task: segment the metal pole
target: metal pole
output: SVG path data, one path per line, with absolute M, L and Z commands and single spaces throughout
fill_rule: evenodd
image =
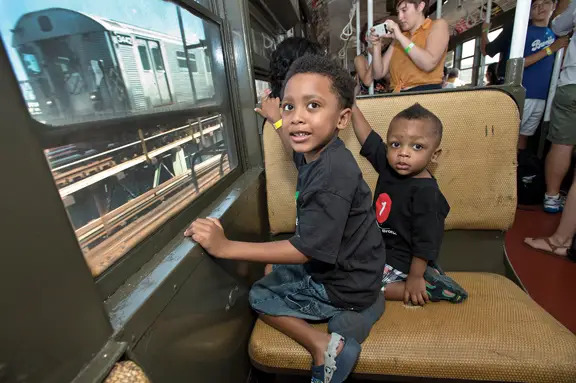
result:
M 443 1 L 445 0 L 437 0 L 436 17 L 436 19 L 440 19 L 442 16 L 442 11 Z
M 555 57 L 555 61 L 552 74 L 549 90 L 546 106 L 544 117 L 544 122 L 550 121 L 550 117 L 552 102 L 556 91 L 563 59 L 564 49 L 563 47 L 562 49 L 558 50 Z
M 370 30 L 373 26 L 373 0 L 367 0 L 367 22 L 368 26 L 367 31 L 371 31 Z M 374 94 L 374 86 L 373 81 L 369 89 L 369 94 L 372 95 Z M 368 63 L 371 64 L 372 60 L 372 56 L 368 53 Z
M 485 68 L 485 63 L 486 57 L 482 54 L 481 59 L 480 74 L 477 82 L 478 86 L 483 86 L 484 84 Z M 487 2 L 486 9 L 486 13 L 485 22 L 490 24 L 491 18 L 492 0 L 488 0 Z M 485 31 L 481 31 L 482 34 Z
M 362 1 L 358 0 L 356 4 L 356 54 L 357 56 L 361 54 L 361 14 L 360 12 L 361 2 Z
M 523 58 L 528 24 L 530 12 L 531 0 L 517 0 L 515 14 L 514 24 L 510 52 L 510 59 Z

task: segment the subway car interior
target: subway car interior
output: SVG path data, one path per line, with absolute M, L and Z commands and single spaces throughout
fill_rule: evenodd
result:
M 265 263 L 215 258 L 184 232 L 196 218 L 219 218 L 229 240 L 252 242 L 278 241 L 291 238 L 296 228 L 296 170 L 272 124 L 255 112 L 270 88 L 272 53 L 285 38 L 301 37 L 318 43 L 325 54 L 356 76 L 355 57 L 362 55 L 372 62 L 364 44 L 368 28 L 398 17 L 396 0 L 7 0 L 0 2 L 0 95 L 0 148 L 7 176 L 1 190 L 0 273 L 0 383 L 124 382 L 203 382 L 258 383 L 309 382 L 312 359 L 304 347 L 260 319 L 249 303 L 250 287 L 264 275 Z M 542 211 L 543 185 L 534 203 L 518 197 L 537 178 L 519 177 L 518 135 L 527 96 L 523 86 L 524 48 L 531 6 L 551 0 L 429 0 L 423 13 L 432 20 L 444 19 L 450 29 L 443 70 L 458 69 L 459 88 L 383 93 L 372 83 L 355 100 L 374 130 L 384 136 L 394 115 L 417 102 L 436 114 L 443 123 L 442 156 L 431 170 L 450 206 L 439 258 L 443 269 L 470 294 L 463 303 L 433 302 L 421 307 L 387 300 L 383 314 L 373 326 L 347 382 L 576 382 L 576 262 L 529 247 L 523 239 L 552 235 L 563 215 Z M 552 107 L 565 48 L 557 51 L 542 119 L 526 147 L 541 168 L 551 147 L 547 139 Z M 364 157 L 351 125 L 338 134 L 352 154 L 373 194 L 378 174 Z M 483 52 L 482 33 L 492 40 L 510 29 L 509 60 Z M 497 62 L 505 64 L 505 76 L 495 86 L 487 74 Z M 560 190 L 567 193 L 573 178 L 569 170 Z M 312 326 L 325 332 L 324 321 Z

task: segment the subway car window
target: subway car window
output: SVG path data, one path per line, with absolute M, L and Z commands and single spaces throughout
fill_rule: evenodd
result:
M 476 38 L 471 40 L 467 41 L 462 45 L 462 55 L 460 63 L 460 79 L 467 84 L 471 84 L 473 75 L 474 65 L 474 61 Z
M 87 123 L 143 119 L 152 114 L 159 123 L 152 128 L 139 129 L 122 125 L 97 137 L 76 132 L 63 146 L 45 147 L 45 155 L 83 252 L 94 277 L 100 274 L 202 193 L 228 174 L 237 164 L 220 27 L 216 23 L 193 14 L 173 3 L 162 0 L 102 0 L 91 2 L 60 0 L 32 0 L 1 3 L 1 35 L 31 117 L 43 124 L 41 132 L 68 126 L 81 127 Z M 211 1 L 198 1 L 208 7 Z
M 262 96 L 265 90 L 270 88 L 270 83 L 262 80 L 256 79 L 255 81 L 255 85 L 257 97 L 257 101 L 259 104 L 262 100 Z
M 488 65 L 493 64 L 491 63 L 499 62 L 500 58 L 500 53 L 499 53 L 494 56 L 495 57 L 486 56 L 485 61 L 484 72 L 486 74 Z M 493 41 L 499 36 L 503 29 L 499 28 L 489 32 L 488 37 L 488 41 Z
M 276 42 L 272 34 L 268 32 L 266 28 L 259 23 L 255 18 L 251 18 L 251 23 L 252 47 L 253 53 L 269 59 L 272 53 L 276 47 Z

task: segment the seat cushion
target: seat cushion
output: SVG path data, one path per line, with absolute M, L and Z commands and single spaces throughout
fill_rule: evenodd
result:
M 397 376 L 516 382 L 576 382 L 576 337 L 537 304 L 517 286 L 505 277 L 489 273 L 454 272 L 449 274 L 469 292 L 469 299 L 461 304 L 453 304 L 444 302 L 428 304 L 424 307 L 405 307 L 402 302 L 388 302 L 384 315 L 373 328 L 369 337 L 364 343 L 362 352 L 354 373 L 373 377 Z M 294 341 L 278 331 L 258 320 L 252 334 L 249 350 L 254 365 L 267 372 L 303 372 L 310 369 L 311 361 L 309 353 Z M 325 330 L 326 324 L 316 324 L 317 328 Z
M 484 89 L 434 93 L 358 99 L 357 103 L 374 129 L 385 139 L 390 120 L 399 112 L 417 102 L 434 112 L 443 122 L 444 132 L 441 146 L 443 150 L 437 166 L 431 169 L 451 207 L 446 223 L 446 229 L 480 229 L 507 230 L 512 224 L 516 206 L 516 152 L 519 123 L 519 112 L 516 103 L 508 94 L 496 89 Z M 297 177 L 297 173 L 290 156 L 286 154 L 279 138 L 271 125 L 265 124 L 263 135 L 263 142 L 270 229 L 273 234 L 289 232 L 294 232 L 296 215 L 294 195 Z M 377 174 L 366 159 L 360 156 L 360 146 L 350 125 L 340 133 L 340 137 L 357 160 L 366 181 L 374 192 Z

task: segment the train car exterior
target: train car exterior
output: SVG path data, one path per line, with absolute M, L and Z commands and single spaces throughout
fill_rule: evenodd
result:
M 195 105 L 202 100 L 210 100 L 214 95 L 214 85 L 205 41 L 192 34 L 184 44 L 182 36 L 175 36 L 67 9 L 52 8 L 24 14 L 14 27 L 13 45 L 17 50 L 28 77 L 31 89 L 41 111 L 40 119 L 55 125 L 70 121 L 80 122 L 97 118 L 124 116 L 152 111 L 156 112 Z

